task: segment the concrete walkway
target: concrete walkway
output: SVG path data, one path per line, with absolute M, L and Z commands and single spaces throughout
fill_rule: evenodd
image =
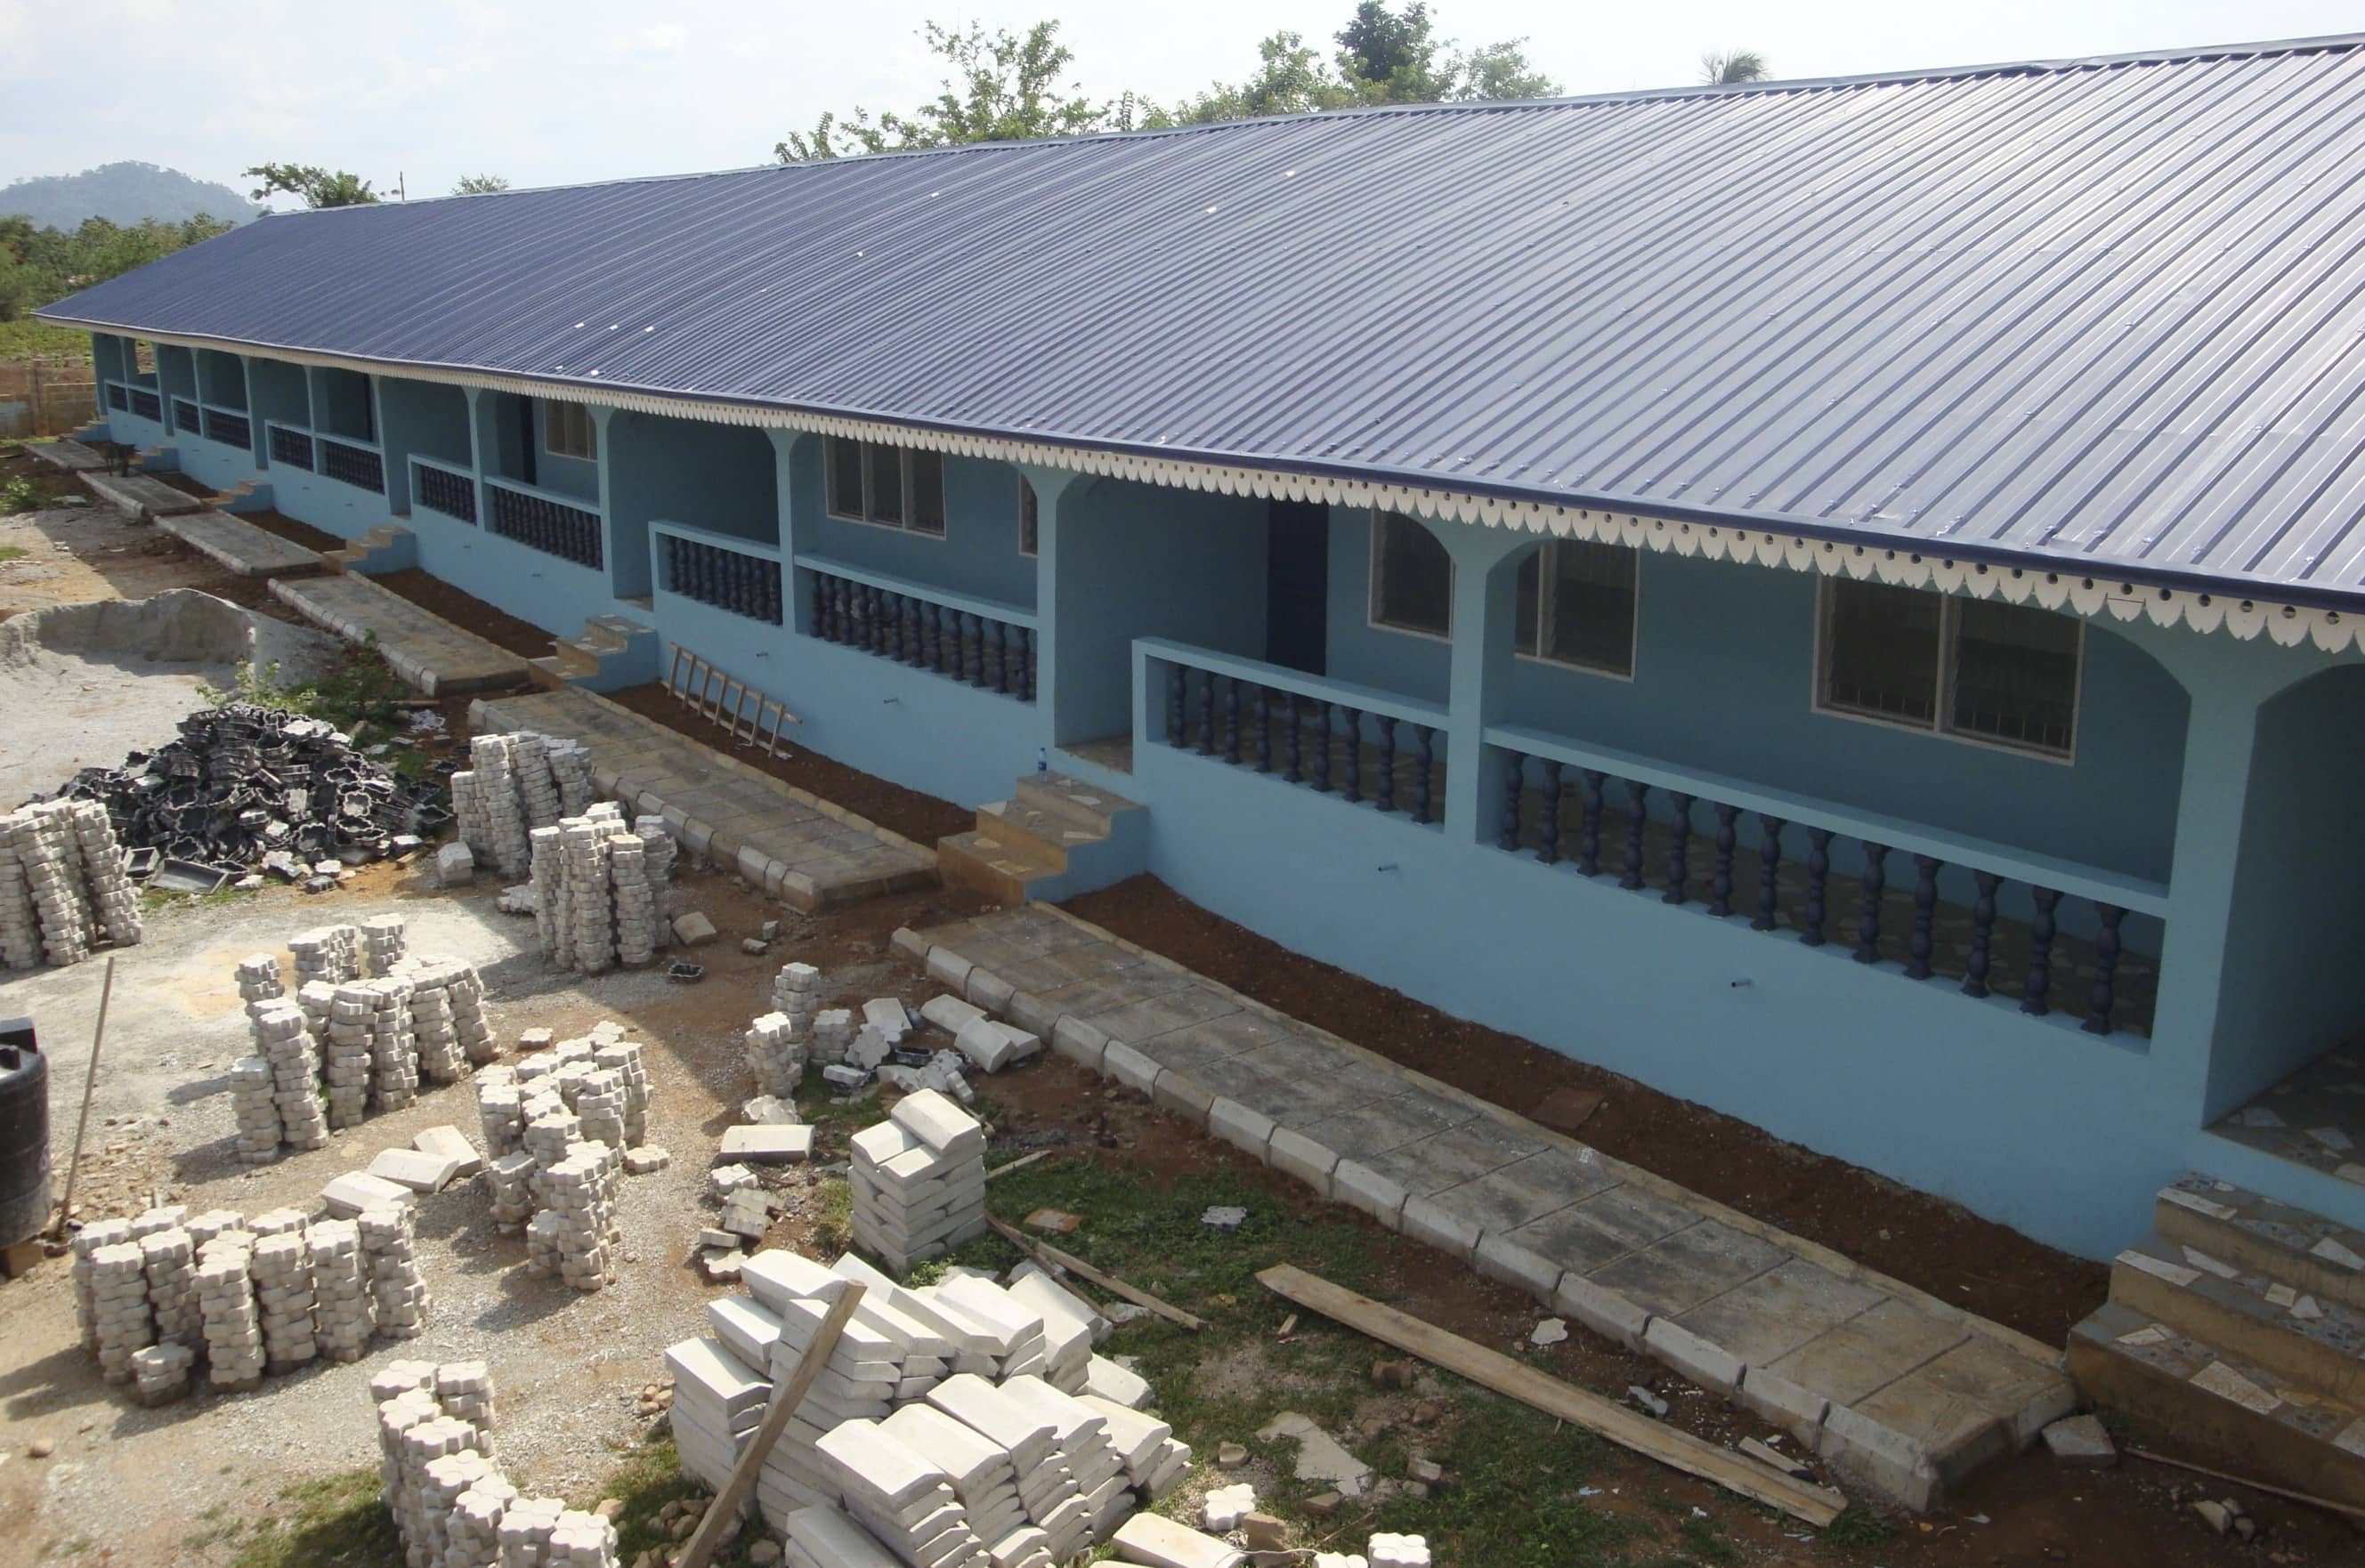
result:
M 136 474 L 120 476 L 85 470 L 81 476 L 95 494 L 118 510 L 140 519 L 151 519 L 205 509 L 206 500 L 184 492 L 151 476 Z
M 48 442 L 27 442 L 22 443 L 25 452 L 50 466 L 71 473 L 104 472 L 110 466 L 108 459 L 94 449 L 77 441 L 61 439 Z
M 577 687 L 561 690 L 480 700 L 471 706 L 471 725 L 478 733 L 524 730 L 581 741 L 591 749 L 595 783 L 602 794 L 627 801 L 638 812 L 662 814 L 687 852 L 722 868 L 734 869 L 755 886 L 801 910 L 810 911 L 937 882 L 935 852 Z
M 248 577 L 268 577 L 283 574 L 319 570 L 326 565 L 319 554 L 227 512 L 211 509 L 159 517 L 156 524 L 235 575 Z
M 315 622 L 356 644 L 374 637 L 376 650 L 397 674 L 427 696 L 451 695 L 524 684 L 530 677 L 524 661 L 486 640 L 470 633 L 362 576 L 347 574 L 272 581 L 271 594 Z
M 2056 1350 L 1265 1007 L 1051 907 L 1033 905 L 896 937 L 898 946 L 943 984 L 1329 1196 L 1503 1281 L 1791 1431 L 1853 1483 L 1908 1507 L 1924 1510 L 1977 1467 L 2026 1447 L 2079 1400 Z

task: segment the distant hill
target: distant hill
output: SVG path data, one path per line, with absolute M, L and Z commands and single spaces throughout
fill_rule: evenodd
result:
M 176 223 L 202 214 L 238 223 L 261 215 L 263 209 L 227 185 L 198 180 L 179 172 L 143 162 L 120 161 L 74 174 L 21 179 L 0 188 L 0 216 L 24 214 L 38 227 L 52 227 L 70 233 L 88 218 L 103 218 L 122 226 L 151 218 Z

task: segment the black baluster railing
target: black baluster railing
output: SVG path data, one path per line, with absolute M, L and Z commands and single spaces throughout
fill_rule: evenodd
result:
M 1826 895 L 1830 861 L 1829 850 L 1833 834 L 1831 830 L 1809 827 L 1810 849 L 1806 864 L 1807 879 L 1804 912 L 1799 939 L 1804 946 L 1820 946 L 1825 944 Z
M 1416 823 L 1426 824 L 1431 822 L 1433 748 L 1434 731 L 1430 725 L 1415 724 L 1417 770 L 1413 819 Z
M 1184 666 L 1170 664 L 1167 667 L 1167 705 L 1166 735 L 1168 745 L 1180 748 L 1185 741 L 1184 712 L 1187 676 Z
M 2051 976 L 2051 948 L 2056 936 L 2056 908 L 2063 895 L 2058 890 L 2039 887 L 2031 889 L 2035 911 L 2030 924 L 2028 969 L 2020 1011 L 2032 1015 L 2044 1015 L 2050 1012 L 2048 997 Z
M 1310 781 L 1317 792 L 1328 793 L 1331 789 L 1331 767 L 1330 704 L 1325 700 L 1317 702 L 1313 718 L 1311 742 L 1313 754 Z
M 1989 995 L 1991 942 L 1998 912 L 1996 896 L 2001 879 L 1998 874 L 1983 871 L 1973 871 L 1977 892 L 1972 908 L 1971 933 L 1962 991 L 1974 999 Z
M 1714 837 L 1714 857 L 1710 887 L 1711 898 L 1708 913 L 1720 918 L 1732 913 L 1731 901 L 1733 886 L 1733 864 L 1737 843 L 1736 822 L 1739 807 L 1717 801 L 1714 808 L 1718 824 Z
M 1937 876 L 1944 863 L 1935 857 L 1918 854 L 1914 857 L 1916 876 L 1913 898 L 1913 913 L 1905 972 L 1909 979 L 1929 979 L 1933 945 L 1933 928 L 1937 898 Z
M 1295 693 L 1284 694 L 1284 781 L 1293 784 L 1303 782 L 1302 756 L 1302 707 Z
M 771 624 L 781 624 L 785 616 L 779 562 L 768 558 L 747 555 L 715 544 L 663 534 L 668 590 L 728 612 Z M 824 588 L 816 580 L 816 617 L 823 615 Z
M 162 422 L 163 408 L 160 395 L 152 390 L 134 386 L 129 394 L 130 412 L 137 417 L 154 422 Z
M 1768 932 L 1777 929 L 1779 924 L 1779 874 L 1782 835 L 1788 825 L 1785 820 L 1766 813 L 1759 813 L 1759 851 L 1760 860 L 1758 909 L 1751 923 L 1753 929 Z
M 1225 681 L 1222 755 L 1226 764 L 1237 766 L 1240 761 L 1239 737 L 1240 682 L 1236 678 L 1229 678 Z
M 1671 791 L 1670 798 L 1672 809 L 1671 834 L 1663 902 L 1679 906 L 1686 902 L 1688 868 L 1688 848 L 1691 831 L 1690 814 L 1695 796 Z
M 2086 1032 L 2105 1036 L 2113 1031 L 2112 1016 L 2115 1002 L 2116 970 L 2121 952 L 2120 926 L 2127 912 L 2124 908 L 2097 902 L 2096 908 L 2099 926 L 2094 945 L 2094 975 L 2087 1016 L 2081 1026 Z
M 1558 761 L 1547 758 L 1541 761 L 1541 782 L 1539 798 L 1538 852 L 1541 861 L 1547 866 L 1556 864 L 1559 858 L 1559 822 L 1563 785 L 1562 766 Z
M 1212 756 L 1216 753 L 1216 738 L 1214 722 L 1216 678 L 1212 672 L 1200 672 L 1197 688 L 1195 738 L 1195 752 L 1202 756 Z
M 1254 731 L 1253 755 L 1255 770 L 1262 775 L 1272 772 L 1272 751 L 1270 727 L 1271 693 L 1269 689 L 1258 684 L 1254 689 L 1252 721 Z
M 1351 805 L 1362 801 L 1361 779 L 1361 737 L 1362 713 L 1354 708 L 1341 705 L 1343 746 L 1342 751 L 1342 799 Z
M 1600 770 L 1581 768 L 1579 772 L 1580 790 L 1580 821 L 1577 870 L 1587 878 L 1597 876 L 1600 870 L 1600 826 L 1605 805 L 1606 774 Z
M 1504 785 L 1496 841 L 1497 846 L 1505 851 L 1516 851 L 1519 846 L 1521 806 L 1525 784 L 1524 774 L 1525 759 L 1516 752 L 1505 756 Z
M 1384 715 L 1374 715 L 1376 726 L 1377 781 L 1374 803 L 1383 813 L 1395 812 L 1397 789 L 1396 776 L 1396 719 Z
M 958 610 L 919 594 L 884 588 L 815 569 L 813 591 L 813 635 L 833 644 L 858 649 L 905 666 L 1029 703 L 1037 700 L 1037 633 L 1026 625 Z M 779 623 L 781 599 L 778 564 L 766 557 L 743 556 L 723 547 L 689 541 L 690 550 L 703 553 L 703 577 L 722 607 Z M 676 591 L 690 591 L 681 586 L 689 577 L 676 577 Z
M 1642 780 L 1628 779 L 1626 783 L 1628 801 L 1628 818 L 1626 826 L 1624 865 L 1620 885 L 1630 891 L 1644 889 L 1644 834 L 1647 819 L 1647 801 L 1649 786 Z
M 309 432 L 272 425 L 267 427 L 267 450 L 272 463 L 310 471 L 314 466 L 314 443 Z M 475 521 L 473 485 L 470 485 L 468 521 Z
M 604 565 L 604 526 L 599 512 L 542 496 L 530 494 L 493 482 L 487 485 L 491 513 L 489 532 L 529 547 L 597 570 Z M 323 474 L 331 473 L 328 460 L 339 444 L 323 439 Z M 375 453 L 366 454 L 375 464 Z
M 384 467 L 381 454 L 372 449 L 354 445 L 329 437 L 316 437 L 315 445 L 319 459 L 317 471 L 322 476 L 373 493 L 383 494 L 385 487 Z
M 107 406 L 111 410 L 129 411 L 129 400 L 128 390 L 122 384 L 108 381 L 106 387 Z
M 1862 846 L 1866 866 L 1861 877 L 1862 902 L 1859 913 L 1858 935 L 1855 956 L 1859 963 L 1872 964 L 1879 961 L 1878 943 L 1881 925 L 1881 905 L 1885 884 L 1885 862 L 1889 847 L 1867 841 Z

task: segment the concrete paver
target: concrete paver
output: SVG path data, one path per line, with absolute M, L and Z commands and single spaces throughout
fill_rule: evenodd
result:
M 2078 1397 L 2052 1350 L 1248 1000 L 1051 908 L 1030 906 L 897 936 L 897 950 L 944 976 L 958 976 L 970 1001 L 999 996 L 1068 1053 L 1205 1125 L 1214 1105 L 1217 1135 L 1427 1243 L 1564 1308 L 1690 1375 L 1771 1409 L 1851 1478 L 1911 1507 L 1927 1507 L 1978 1464 L 2028 1444 Z
M 325 562 L 318 553 L 231 514 L 215 510 L 201 510 L 158 517 L 156 524 L 235 575 L 252 578 L 323 568 Z
M 203 509 L 207 503 L 153 476 L 140 474 L 116 475 L 84 471 L 84 481 L 102 498 L 118 509 L 135 517 L 151 519 Z
M 529 673 L 524 661 L 361 576 L 348 573 L 313 577 L 273 579 L 271 594 L 315 622 L 355 644 L 369 639 L 390 667 L 405 680 L 429 696 L 457 694 L 525 683 Z
M 477 731 L 526 730 L 580 741 L 591 750 L 594 782 L 603 794 L 628 799 L 635 811 L 667 816 L 686 849 L 720 867 L 736 869 L 768 894 L 807 911 L 936 883 L 935 852 L 750 767 L 578 688 L 479 700 L 470 715 Z

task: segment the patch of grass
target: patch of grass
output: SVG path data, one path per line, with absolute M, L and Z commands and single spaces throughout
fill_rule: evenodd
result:
M 231 1568 L 400 1568 L 405 1557 L 393 1521 L 378 1501 L 379 1475 L 374 1466 L 286 1486 L 279 1493 L 279 1502 L 286 1506 L 255 1521 L 253 1533 L 231 1562 Z
M 1822 1541 L 1845 1548 L 1859 1549 L 1879 1545 L 1889 1540 L 1893 1530 L 1888 1522 L 1855 1506 L 1849 1506 L 1824 1529 L 1820 1538 Z
M 818 1189 L 820 1210 L 813 1222 L 813 1239 L 818 1249 L 830 1252 L 841 1251 L 851 1243 L 852 1194 L 850 1183 L 843 1177 L 824 1180 Z
M 624 1506 L 614 1521 L 619 1534 L 619 1560 L 628 1562 L 645 1550 L 669 1540 L 655 1518 L 668 1502 L 701 1494 L 705 1489 L 693 1478 L 682 1473 L 678 1452 L 670 1436 L 662 1436 L 635 1450 L 627 1462 L 600 1487 L 599 1497 L 616 1497 Z
M 30 477 L 20 476 L 0 485 L 0 515 L 12 515 L 33 511 L 44 504 L 45 498 L 41 487 Z M 20 547 L 9 546 L 0 552 L 0 560 L 12 559 L 26 553 Z
M 244 890 L 227 884 L 214 891 L 201 894 L 151 888 L 141 890 L 142 911 L 152 912 L 169 909 L 203 908 L 232 904 L 252 897 L 257 890 Z
M 883 1115 L 875 1089 L 858 1097 L 844 1098 L 815 1073 L 809 1073 L 794 1096 L 804 1121 L 819 1129 L 840 1129 L 856 1130 L 878 1123 Z
M 250 660 L 239 662 L 230 688 L 199 685 L 199 696 L 216 710 L 243 702 L 324 720 L 349 734 L 356 749 L 388 738 L 404 721 L 408 711 L 398 704 L 411 693 L 375 649 L 374 633 L 348 654 L 336 671 L 312 687 L 282 685 L 279 666 L 275 663 L 258 670 Z
M 28 553 L 22 547 L 12 545 L 0 545 L 0 564 L 25 557 Z
M 1695 1517 L 1682 1520 L 1679 1530 L 1690 1553 L 1702 1563 L 1720 1564 L 1733 1562 L 1737 1555 L 1736 1549 L 1725 1538 L 1720 1526 L 1713 1519 Z
M 1651 1533 L 1646 1522 L 1593 1507 L 1577 1494 L 1580 1484 L 1605 1455 L 1601 1440 L 1573 1428 L 1556 1430 L 1552 1417 L 1474 1388 L 1460 1394 L 1461 1418 L 1439 1460 L 1448 1473 L 1448 1484 L 1423 1499 L 1398 1494 L 1377 1510 L 1372 1529 L 1425 1534 L 1440 1561 L 1486 1564 L 1490 1568 L 1585 1568 L 1622 1562 L 1626 1545 Z

